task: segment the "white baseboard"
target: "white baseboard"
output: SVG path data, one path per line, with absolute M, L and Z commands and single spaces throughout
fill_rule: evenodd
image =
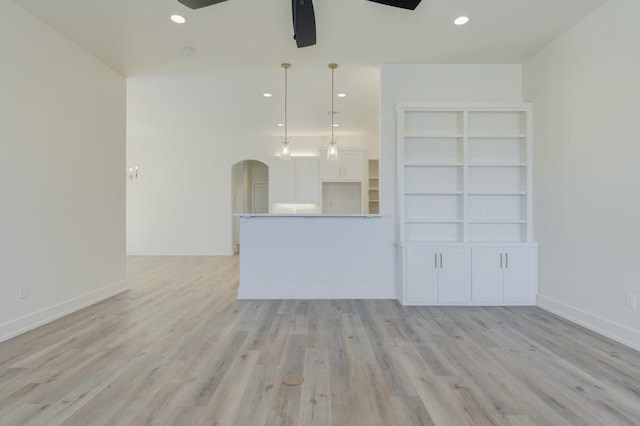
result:
M 636 330 L 584 311 L 580 309 L 548 297 L 539 295 L 538 298 L 538 306 L 543 309 L 609 338 L 637 350 L 640 350 L 640 331 Z
M 282 286 L 255 286 L 251 287 L 241 286 L 238 290 L 238 299 L 345 299 L 389 299 L 396 300 L 395 288 L 347 287 L 304 287 Z
M 217 250 L 167 250 L 145 249 L 127 249 L 127 256 L 230 256 L 234 255 L 233 250 L 231 249 L 215 251 Z
M 4 323 L 0 325 L 0 342 L 4 341 L 46 324 L 74 312 L 119 294 L 128 290 L 128 283 L 125 279 L 118 282 L 61 303 Z

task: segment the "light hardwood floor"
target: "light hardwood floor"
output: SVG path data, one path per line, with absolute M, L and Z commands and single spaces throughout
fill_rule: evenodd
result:
M 533 307 L 497 308 L 402 307 L 393 301 L 235 301 L 238 273 L 237 257 L 138 257 L 128 260 L 131 291 L 0 344 L 0 425 L 71 425 L 293 425 L 380 426 L 431 425 L 640 425 L 640 354 Z M 287 387 L 280 380 L 287 373 L 304 373 L 305 382 L 301 386 Z

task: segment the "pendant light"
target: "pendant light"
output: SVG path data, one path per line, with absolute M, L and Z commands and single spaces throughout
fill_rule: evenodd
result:
M 284 70 L 284 139 L 283 137 L 280 153 L 280 160 L 291 160 L 291 155 L 290 140 L 288 136 L 287 107 L 287 91 L 288 87 L 287 76 L 287 72 L 291 65 L 290 63 L 282 63 L 281 66 Z
M 334 118 L 336 113 L 334 107 L 334 71 L 339 65 L 335 63 L 329 63 L 328 67 L 331 71 L 331 109 L 330 113 L 331 119 L 331 138 L 327 152 L 327 160 L 337 161 L 339 157 L 338 158 L 338 153 L 337 140 L 334 135 Z

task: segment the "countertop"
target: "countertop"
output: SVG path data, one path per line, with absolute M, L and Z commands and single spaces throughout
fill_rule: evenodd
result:
M 299 217 L 302 218 L 378 218 L 384 216 L 380 214 L 292 214 L 284 214 L 280 213 L 276 214 L 268 214 L 246 213 L 239 213 L 232 216 L 235 216 L 245 218 L 251 218 L 255 217 L 262 218 L 266 217 L 283 218 Z

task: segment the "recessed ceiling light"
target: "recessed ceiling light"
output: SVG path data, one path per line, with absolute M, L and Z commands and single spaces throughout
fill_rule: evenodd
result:
M 339 127 L 339 124 L 333 124 L 333 127 Z
M 263 92 L 263 97 L 268 97 L 266 98 L 272 97 L 272 94 L 267 92 L 265 92 L 264 94 Z
M 278 123 L 277 126 L 280 127 L 284 127 L 284 124 L 282 123 Z
M 186 19 L 180 15 L 172 15 L 170 18 L 173 22 L 181 24 L 186 22 Z
M 467 24 L 469 22 L 469 18 L 465 16 L 460 16 L 454 20 L 454 24 L 459 26 Z
M 347 96 L 346 93 L 338 93 L 337 96 L 342 98 Z

